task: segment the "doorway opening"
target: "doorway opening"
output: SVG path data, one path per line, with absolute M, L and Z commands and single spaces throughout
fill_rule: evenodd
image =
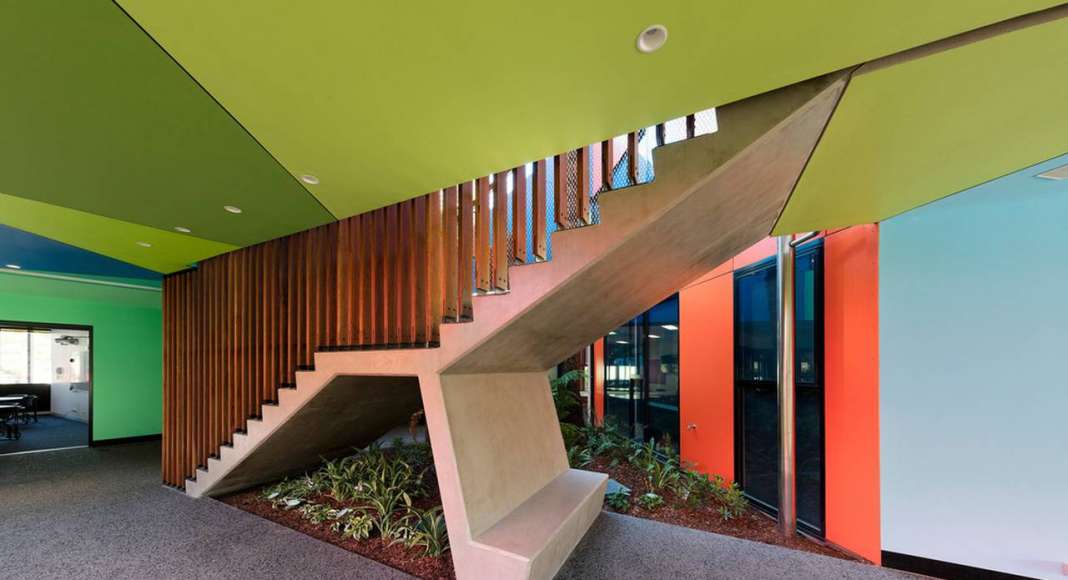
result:
M 0 455 L 23 453 L 87 446 L 90 442 L 92 429 L 92 392 L 93 346 L 92 327 L 79 325 L 0 321 Z

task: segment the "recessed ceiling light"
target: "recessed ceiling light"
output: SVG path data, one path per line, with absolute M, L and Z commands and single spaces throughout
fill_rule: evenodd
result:
M 243 210 L 240 208 L 235 206 L 229 205 L 224 206 L 225 211 L 235 214 L 241 214 Z
M 4 267 L 9 269 L 20 270 L 21 268 L 22 267 L 16 264 L 6 264 Z
M 135 243 L 137 244 L 137 245 L 145 248 L 149 248 L 152 247 L 152 244 L 148 242 L 143 241 L 139 241 Z
M 648 338 L 654 339 L 658 339 L 662 337 L 661 336 L 653 334 L 647 334 Z
M 316 185 L 320 183 L 320 181 L 318 177 L 314 175 L 310 174 L 304 174 L 300 176 L 300 180 L 306 184 L 312 185 Z
M 191 229 L 181 226 L 176 226 L 175 225 L 174 230 L 181 233 L 187 233 L 185 234 L 191 233 Z
M 667 330 L 671 330 L 673 331 L 678 329 L 679 328 L 675 325 L 671 324 L 663 324 L 665 325 L 661 325 L 661 327 Z
M 1037 178 L 1049 180 L 1068 180 L 1068 164 L 1064 165 L 1036 175 Z
M 665 26 L 657 24 L 649 26 L 640 33 L 637 39 L 637 47 L 640 52 L 647 53 L 653 52 L 661 48 L 665 43 L 668 37 L 668 32 Z

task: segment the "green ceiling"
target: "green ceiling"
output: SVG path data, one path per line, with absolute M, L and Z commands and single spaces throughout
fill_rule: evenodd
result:
M 854 76 L 776 228 L 776 233 L 800 232 L 879 221 L 1068 151 L 1068 17 L 1024 28 L 965 45 Z
M 160 2 L 152 0 L 8 1 L 0 2 L 0 60 L 8 85 L 0 94 L 0 122 L 8 138 L 0 140 L 0 222 L 166 273 L 229 249 L 290 233 L 649 124 L 741 98 L 1058 3 L 1038 0 L 972 0 L 965 11 L 955 2 L 826 0 L 816 9 L 804 2 L 713 2 L 705 0 L 658 2 L 490 1 L 406 3 L 258 0 Z M 662 51 L 646 56 L 634 50 L 636 33 L 653 22 L 667 25 L 671 37 Z M 911 77 L 896 79 L 889 70 L 870 74 L 872 89 L 909 97 Z M 293 176 L 317 174 L 322 184 L 304 186 Z M 222 211 L 223 204 L 243 207 L 240 217 Z M 1033 152 L 1029 149 L 1001 161 L 1012 164 Z M 173 226 L 191 227 L 193 235 L 175 234 Z M 817 197 L 825 187 L 805 184 Z M 815 218 L 803 212 L 794 224 Z M 857 78 L 851 92 L 869 81 Z M 847 92 L 843 112 L 854 97 Z
M 0 96 L 0 124 L 6 137 L 0 140 L 0 193 L 48 203 L 23 212 L 0 214 L 2 223 L 41 234 L 36 224 L 56 225 L 71 233 L 60 240 L 125 260 L 133 253 L 140 257 L 134 263 L 156 269 L 171 269 L 176 261 L 182 267 L 204 256 L 204 250 L 223 251 L 230 245 L 247 245 L 329 221 L 330 214 L 184 72 L 115 4 L 105 1 L 5 1 L 0 16 L 0 51 L 5 87 Z M 159 229 L 160 245 L 151 252 L 139 252 L 135 242 L 153 234 L 127 235 L 145 226 Z M 81 221 L 65 207 L 138 225 L 115 223 L 108 229 L 91 228 L 92 215 Z M 188 227 L 201 240 L 172 235 L 174 226 Z M 240 218 L 222 210 L 226 203 L 246 209 Z
M 295 175 L 314 173 L 322 182 L 310 188 L 336 216 L 346 216 L 684 114 L 745 97 L 1051 4 L 1018 0 L 970 1 L 966 11 L 956 2 L 830 0 L 815 11 L 808 2 L 615 1 L 603 2 L 492 0 L 411 3 L 263 0 L 160 2 L 156 0 L 119 0 L 123 6 Z M 671 37 L 661 52 L 644 56 L 634 48 L 636 34 L 652 22 L 667 25 Z

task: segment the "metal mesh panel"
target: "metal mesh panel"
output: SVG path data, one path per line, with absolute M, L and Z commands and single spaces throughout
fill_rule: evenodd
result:
M 579 214 L 577 191 L 578 187 L 578 176 L 577 171 L 578 155 L 577 151 L 573 150 L 568 152 L 564 156 L 565 164 L 564 162 L 566 181 L 566 196 L 567 206 L 564 220 L 565 224 L 564 228 L 569 229 L 581 225 Z
M 716 114 L 716 110 L 711 108 L 695 113 L 695 136 L 710 134 L 718 131 L 718 124 Z
M 613 169 L 611 182 L 612 190 L 650 182 L 654 177 L 651 154 L 652 150 L 655 146 L 655 130 L 651 127 L 647 129 L 641 129 L 637 130 L 638 144 L 637 183 L 632 183 L 628 171 L 629 158 L 630 154 L 626 149 L 626 140 L 624 139 L 622 146 L 623 153 Z
M 655 126 L 637 130 L 637 182 L 632 182 L 628 173 L 629 155 L 626 134 L 613 139 L 613 161 L 608 188 L 601 176 L 602 151 L 599 143 L 591 146 L 587 161 L 590 165 L 586 173 L 591 181 L 588 185 L 591 223 L 600 223 L 599 195 L 606 191 L 651 182 L 655 176 L 651 151 L 657 146 Z M 515 261 L 534 263 L 534 164 L 529 162 L 515 174 L 509 174 L 507 185 L 509 207 L 503 208 L 507 216 L 509 264 Z M 581 226 L 577 194 L 578 190 L 577 151 L 572 150 L 564 154 L 566 199 L 567 204 L 564 229 Z M 551 157 L 547 163 L 546 196 L 546 259 L 552 258 L 552 233 L 561 228 L 555 222 L 556 178 Z M 695 136 L 713 133 L 719 129 L 714 108 L 694 113 Z M 515 203 L 515 178 L 526 180 L 527 194 L 522 214 L 525 224 L 514 224 L 511 204 Z M 672 143 L 686 138 L 686 117 L 666 121 L 663 129 L 665 143 Z M 526 249 L 517 257 L 512 243 L 517 227 L 526 227 Z M 491 187 L 495 186 L 495 176 L 490 176 Z M 491 195 L 491 204 L 495 203 L 495 197 Z M 491 228 L 491 245 L 494 233 Z

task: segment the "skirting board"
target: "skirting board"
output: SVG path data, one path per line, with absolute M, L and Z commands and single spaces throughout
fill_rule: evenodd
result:
M 882 565 L 886 567 L 948 580 L 1034 580 L 1029 577 L 975 567 L 884 550 L 882 554 Z
M 130 437 L 106 439 L 102 440 L 94 440 L 89 443 L 89 447 L 95 447 L 126 444 L 142 442 L 155 441 L 161 440 L 161 434 L 155 434 L 151 435 L 147 435 Z

